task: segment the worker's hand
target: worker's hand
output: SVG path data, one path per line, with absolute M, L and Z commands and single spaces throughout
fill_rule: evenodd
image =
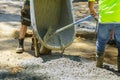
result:
M 94 17 L 97 22 L 98 22 L 97 14 L 94 8 L 94 3 L 96 2 L 92 1 L 90 1 L 89 0 L 88 5 L 90 12 L 90 14 Z
M 96 12 L 94 11 L 96 10 L 91 10 L 90 13 L 94 18 L 98 23 L 98 16 Z
M 91 8 L 90 13 L 95 19 L 97 15 L 97 14 L 95 10 L 93 8 L 92 10 Z
M 88 5 L 90 12 L 90 14 L 94 17 L 98 16 L 97 15 L 97 14 L 94 8 L 94 3 L 96 2 L 92 1 L 90 1 L 89 0 Z

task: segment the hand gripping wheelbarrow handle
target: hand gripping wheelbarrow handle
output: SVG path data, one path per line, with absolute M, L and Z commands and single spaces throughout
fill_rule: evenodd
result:
M 88 16 L 83 18 L 75 22 L 61 28 L 57 30 L 56 30 L 54 34 L 58 33 L 66 29 L 74 26 L 75 25 L 79 24 L 84 21 L 94 16 L 90 15 Z M 97 18 L 93 18 L 97 21 L 98 21 Z

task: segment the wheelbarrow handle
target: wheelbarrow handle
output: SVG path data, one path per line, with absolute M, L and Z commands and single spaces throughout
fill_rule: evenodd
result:
M 75 22 L 61 28 L 57 30 L 56 30 L 54 34 L 58 33 L 62 31 L 75 25 L 77 25 L 86 20 L 94 16 L 90 15 L 88 15 L 88 16 L 81 19 Z M 97 21 L 99 20 L 97 18 L 93 18 Z
M 90 15 L 88 15 L 88 16 L 78 20 L 79 21 L 74 22 L 74 25 L 80 24 L 82 22 L 94 16 Z
M 74 27 L 74 25 L 79 24 L 84 21 L 94 16 L 90 15 L 88 16 L 83 18 L 75 22 L 61 28 L 56 30 L 56 31 L 51 34 L 50 32 L 51 35 L 49 35 L 49 39 L 50 38 L 56 34 L 62 31 L 71 27 Z M 97 18 L 94 20 L 98 21 Z M 48 32 L 49 34 L 49 29 Z M 46 36 L 48 36 L 47 34 Z M 47 39 L 48 39 L 48 38 L 47 37 Z M 45 40 L 46 40 L 46 39 L 45 38 Z

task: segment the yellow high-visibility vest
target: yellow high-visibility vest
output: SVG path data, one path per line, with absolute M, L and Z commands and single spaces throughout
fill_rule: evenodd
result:
M 99 22 L 102 23 L 120 23 L 120 0 L 99 0 L 99 8 L 98 6 L 99 10 L 98 8 L 99 14 Z M 91 1 L 96 1 L 94 0 L 88 0 Z

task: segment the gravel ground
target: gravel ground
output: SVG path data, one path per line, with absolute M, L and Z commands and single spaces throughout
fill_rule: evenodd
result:
M 53 55 L 45 55 L 38 58 L 35 58 L 33 55 L 34 52 L 30 50 L 30 43 L 31 43 L 30 39 L 26 39 L 25 42 L 25 49 L 26 51 L 22 54 L 16 54 L 15 51 L 14 51 L 17 44 L 17 40 L 13 39 L 14 38 L 9 37 L 14 30 L 20 28 L 20 14 L 17 12 L 19 12 L 21 7 L 20 4 L 22 4 L 18 1 L 11 2 L 10 0 L 0 0 L 0 37 L 1 35 L 0 42 L 0 80 L 120 80 L 120 73 L 117 72 L 117 69 L 115 65 L 113 65 L 105 63 L 103 69 L 95 67 L 95 61 L 88 59 L 87 59 L 83 56 L 86 55 L 88 55 L 85 57 L 89 57 L 94 58 L 95 56 L 95 43 L 96 42 L 83 39 L 80 39 L 78 43 L 76 40 L 75 40 L 71 46 L 66 49 L 64 54 L 62 54 L 57 51 L 58 52 L 53 51 L 52 54 Z M 85 2 L 75 2 L 77 3 L 73 3 L 75 12 L 75 16 L 76 20 L 80 18 L 82 18 L 82 16 L 87 16 L 88 14 L 88 9 L 86 9 L 87 5 Z M 109 59 L 112 55 L 113 58 L 116 58 L 116 48 L 110 48 L 109 52 L 114 52 L 114 54 L 108 56 Z M 110 58 L 111 62 L 115 60 Z M 85 54 L 84 55 L 80 55 L 83 54 Z M 87 47 L 88 49 L 85 48 Z
M 5 80 L 119 80 L 120 78 L 117 76 L 120 76 L 119 72 L 118 74 L 114 69 L 116 67 L 111 65 L 105 64 L 106 65 L 104 69 L 96 68 L 95 66 L 95 62 L 89 60 L 83 59 L 79 57 L 68 56 L 64 56 L 59 54 L 53 54 L 55 55 L 51 55 L 43 56 L 39 58 L 33 58 L 25 61 L 25 60 L 20 63 L 21 66 L 25 68 L 26 69 L 16 74 L 12 75 L 7 72 L 9 71 L 3 70 L 0 71 L 2 73 L 1 78 Z M 44 59 L 45 57 L 45 61 Z M 50 59 L 52 60 L 49 60 Z

